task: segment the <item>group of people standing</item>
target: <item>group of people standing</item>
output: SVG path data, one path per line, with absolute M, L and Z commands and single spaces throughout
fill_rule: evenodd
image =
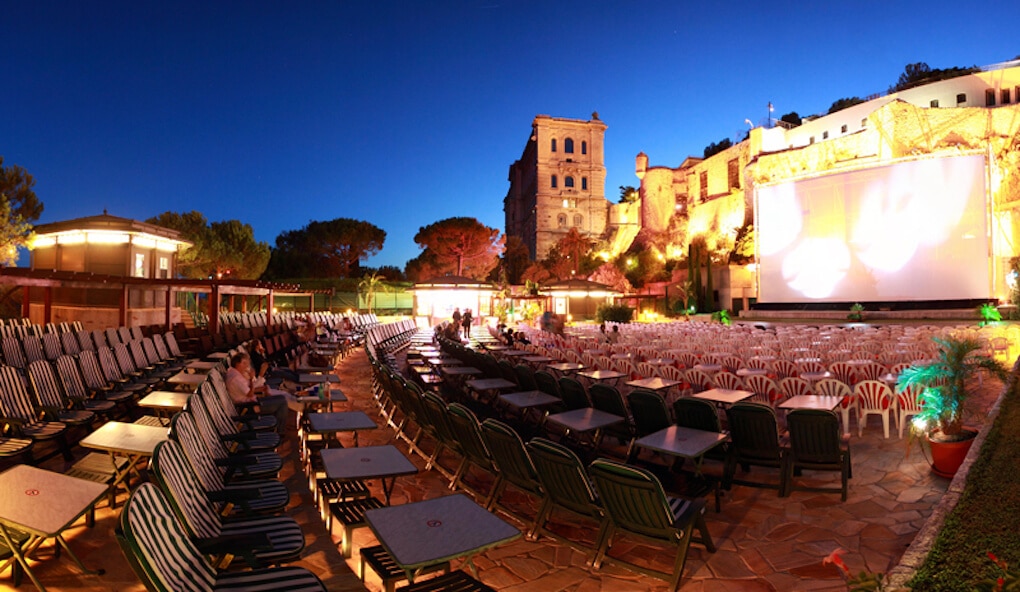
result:
M 458 336 L 461 335 L 461 328 L 463 329 L 462 334 L 464 338 L 470 338 L 470 330 L 473 320 L 471 309 L 466 308 L 463 314 L 460 311 L 459 307 L 456 307 L 452 315 L 453 325 L 456 329 Z

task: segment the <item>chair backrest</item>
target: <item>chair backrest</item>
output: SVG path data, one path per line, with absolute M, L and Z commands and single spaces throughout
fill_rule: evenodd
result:
M 78 360 L 84 381 L 90 389 L 101 389 L 106 388 L 109 383 L 100 364 L 96 351 L 92 350 L 84 350 L 78 355 Z
M 41 339 L 44 352 L 46 359 L 53 362 L 58 357 L 64 353 L 62 349 L 60 336 L 56 333 L 51 332 L 49 333 L 44 333 Z
M 482 437 L 500 473 L 507 481 L 524 490 L 539 495 L 544 494 L 534 464 L 525 446 L 518 433 L 508 425 L 495 419 L 490 418 L 483 421 L 481 425 L 481 431 Z
M 459 453 L 463 453 L 460 443 L 453 431 L 449 421 L 447 405 L 445 401 L 438 395 L 432 392 L 426 392 L 422 397 L 422 408 L 429 419 L 429 422 L 433 429 L 435 437 L 445 446 Z
M 826 410 L 794 409 L 787 414 L 787 425 L 790 441 L 790 450 L 795 462 L 820 465 L 829 464 L 838 465 L 840 461 L 841 447 L 841 438 L 839 420 L 834 412 Z
M 637 435 L 642 436 L 653 433 L 670 426 L 669 410 L 662 396 L 656 392 L 644 389 L 636 389 L 627 395 L 627 399 L 633 419 Z
M 64 390 L 65 395 L 72 401 L 81 401 L 87 399 L 89 395 L 88 389 L 83 381 L 77 362 L 73 356 L 65 354 L 57 358 L 55 364 L 57 373 Z M 72 333 L 65 333 L 66 336 Z
M 782 378 L 791 377 L 798 377 L 800 373 L 798 365 L 790 360 L 780 359 L 773 362 L 772 366 L 778 377 Z
M 853 392 L 848 385 L 836 379 L 823 379 L 814 384 L 814 393 L 821 396 L 834 396 L 852 398 Z
M 614 386 L 602 383 L 595 383 L 590 386 L 588 390 L 591 397 L 592 407 L 599 410 L 626 418 L 630 415 L 623 398 L 619 392 Z
M 567 377 L 563 377 L 559 379 L 560 394 L 563 401 L 568 410 L 585 408 L 591 406 L 590 400 L 583 384 L 575 379 Z
M 38 336 L 29 334 L 25 336 L 22 340 L 25 356 L 27 363 L 31 363 L 40 360 L 46 360 L 41 341 Z
M 894 396 L 892 391 L 888 385 L 880 381 L 874 380 L 865 380 L 856 384 L 854 388 L 854 394 L 858 403 L 862 408 L 869 409 L 886 409 L 893 405 Z
M 95 351 L 96 347 L 93 341 L 91 332 L 83 330 L 79 330 L 75 332 L 76 339 L 80 347 L 80 351 Z
M 778 426 L 775 413 L 771 407 L 757 403 L 745 403 L 741 402 L 733 405 L 726 410 L 731 440 L 731 450 L 735 451 L 741 459 L 776 461 L 780 460 L 781 452 L 778 436 Z
M 706 431 L 721 432 L 721 422 L 714 404 L 708 401 L 694 398 L 680 398 L 673 402 L 674 422 L 679 426 Z
M 556 378 L 548 372 L 544 371 L 538 371 L 540 372 L 535 372 L 533 376 L 538 390 L 544 393 L 561 398 L 561 394 L 559 384 Z
M 480 425 L 476 416 L 470 409 L 458 403 L 450 403 L 447 408 L 448 412 L 447 418 L 452 432 L 459 442 L 464 453 L 473 463 L 487 470 L 495 471 L 491 453 L 482 438 Z
M 30 398 L 25 385 L 25 380 L 15 367 L 3 365 L 0 369 L 0 411 L 3 417 L 19 420 L 30 424 L 37 420 L 38 414 Z
M 518 364 L 513 368 L 517 377 L 517 381 L 519 388 L 523 391 L 527 391 L 538 390 L 533 370 L 528 366 L 524 364 Z
M 224 474 L 222 469 L 216 466 L 214 459 L 210 454 L 197 428 L 192 412 L 179 412 L 172 417 L 169 438 L 180 443 L 205 491 L 215 491 L 224 489 Z
M 59 410 L 65 407 L 62 391 L 52 367 L 47 360 L 37 360 L 28 365 L 27 372 L 37 403 L 41 407 Z
M 644 469 L 601 458 L 590 463 L 589 471 L 606 513 L 617 528 L 643 536 L 663 540 L 671 540 L 677 531 L 673 524 L 673 513 L 661 483 L 654 475 Z
M 553 504 L 582 515 L 600 519 L 602 515 L 600 504 L 583 465 L 575 453 L 565 446 L 540 437 L 535 437 L 525 445 L 530 454 L 543 488 Z
M 880 380 L 882 375 L 886 374 L 887 371 L 885 366 L 877 362 L 870 362 L 856 367 L 857 374 L 860 380 Z
M 199 390 L 202 399 L 203 407 L 216 430 L 218 434 L 225 436 L 238 433 L 238 427 L 230 418 L 227 414 L 219 395 L 210 381 L 207 380 L 200 385 Z
M 706 374 L 700 370 L 693 368 L 686 371 L 685 376 L 686 381 L 695 393 L 710 389 L 714 387 L 714 384 L 711 378 Z
M 849 385 L 855 385 L 860 379 L 855 367 L 845 362 L 837 362 L 829 365 L 829 370 L 835 378 Z
M 106 334 L 103 330 L 99 329 L 91 331 L 91 340 L 95 345 L 95 349 L 100 349 L 107 348 L 111 347 L 107 339 Z
M 812 389 L 809 382 L 799 377 L 788 377 L 782 379 L 779 384 L 780 389 L 787 399 L 795 396 L 808 395 L 812 395 Z
M 0 339 L 0 348 L 3 352 L 3 358 L 6 365 L 20 369 L 24 369 L 27 365 L 24 353 L 22 349 L 21 341 L 18 337 L 8 336 Z
M 771 404 L 783 396 L 782 392 L 779 387 L 773 380 L 766 376 L 762 375 L 753 375 L 745 378 L 744 382 L 747 389 L 755 393 L 755 399 L 766 404 Z
M 923 407 L 923 402 L 921 397 L 924 387 L 916 384 L 912 384 L 896 394 L 897 398 L 898 408 L 901 412 L 914 413 L 921 411 Z
M 712 381 L 716 388 L 735 390 L 742 390 L 744 387 L 743 380 L 738 376 L 729 372 L 721 371 L 714 375 Z
M 136 574 L 146 584 L 146 588 L 160 592 L 208 592 L 214 588 L 216 577 L 214 568 L 189 537 L 163 493 L 152 483 L 143 483 L 133 491 L 121 513 L 117 538 Z
M 181 444 L 174 441 L 168 440 L 159 443 L 155 448 L 151 467 L 156 481 L 190 535 L 196 538 L 210 538 L 219 536 L 222 530 L 222 521 L 203 490 L 197 477 L 194 473 Z
M 59 334 L 62 349 L 64 354 L 71 355 L 78 355 L 82 349 L 74 332 L 69 331 Z

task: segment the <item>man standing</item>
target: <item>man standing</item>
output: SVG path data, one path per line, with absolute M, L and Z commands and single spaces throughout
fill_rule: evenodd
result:
M 452 319 L 455 330 L 459 338 L 462 315 L 459 308 L 460 307 L 456 307 L 452 315 Z
M 470 338 L 470 330 L 473 318 L 472 317 L 471 309 L 466 309 L 466 310 L 462 318 L 462 324 L 464 329 L 463 334 L 465 338 Z

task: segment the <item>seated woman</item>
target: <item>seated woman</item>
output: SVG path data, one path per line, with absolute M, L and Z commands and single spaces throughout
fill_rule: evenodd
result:
M 262 413 L 272 415 L 277 419 L 276 429 L 279 434 L 283 434 L 287 425 L 288 411 L 288 403 L 286 397 L 279 395 L 257 397 L 257 393 L 265 393 L 266 389 L 264 378 L 257 377 L 252 367 L 250 357 L 244 353 L 238 353 L 230 358 L 231 367 L 228 369 L 225 380 L 229 396 L 235 405 L 242 405 L 254 403 L 258 405 Z

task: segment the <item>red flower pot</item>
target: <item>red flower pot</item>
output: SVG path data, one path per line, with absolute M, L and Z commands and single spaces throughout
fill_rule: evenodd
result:
M 938 438 L 933 439 L 930 433 L 927 437 L 932 455 L 932 469 L 935 474 L 942 477 L 951 478 L 955 475 L 967 454 L 977 434 L 977 430 L 965 429 L 964 434 L 971 434 L 968 438 L 956 441 L 946 441 Z

